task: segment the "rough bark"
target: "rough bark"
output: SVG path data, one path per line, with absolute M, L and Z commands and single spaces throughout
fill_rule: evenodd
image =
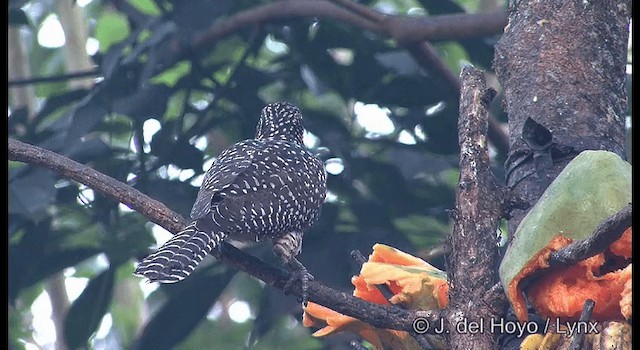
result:
M 461 75 L 460 119 L 458 125 L 460 148 L 460 177 L 456 195 L 456 206 L 453 213 L 454 221 L 453 231 L 449 238 L 449 251 L 447 255 L 447 272 L 449 279 L 449 304 L 445 311 L 445 324 L 448 330 L 447 339 L 451 349 L 497 349 L 496 333 L 489 330 L 490 320 L 500 318 L 504 309 L 506 300 L 497 283 L 498 279 L 495 268 L 498 258 L 496 234 L 502 214 L 502 205 L 505 192 L 497 183 L 491 171 L 487 141 L 488 113 L 487 106 L 496 92 L 487 88 L 482 72 L 466 66 Z
M 510 151 L 505 167 L 507 172 L 507 185 L 531 207 L 549 184 L 572 158 L 586 149 L 602 149 L 612 151 L 625 158 L 624 112 L 626 103 L 625 73 L 631 2 L 618 0 L 588 1 L 578 0 L 534 1 L 525 0 L 510 2 L 509 24 L 496 48 L 494 67 L 504 91 L 504 103 L 509 117 Z M 509 222 L 509 232 L 513 233 L 528 210 L 515 209 Z

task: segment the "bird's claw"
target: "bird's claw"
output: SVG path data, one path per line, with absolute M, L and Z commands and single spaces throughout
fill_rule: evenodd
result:
M 289 295 L 292 290 L 292 287 L 295 282 L 299 280 L 301 284 L 301 296 L 303 307 L 306 307 L 308 303 L 308 296 L 309 282 L 314 280 L 313 274 L 312 276 L 303 264 L 299 262 L 296 258 L 293 258 L 286 263 L 290 270 L 291 274 L 287 282 L 285 283 L 284 288 L 285 293 Z

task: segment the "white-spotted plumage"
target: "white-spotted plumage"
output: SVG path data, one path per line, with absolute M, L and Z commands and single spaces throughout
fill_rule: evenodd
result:
M 206 174 L 191 212 L 192 223 L 140 263 L 134 273 L 154 281 L 165 283 L 177 282 L 187 277 L 212 249 L 216 248 L 227 237 L 242 241 L 261 241 L 272 238 L 275 252 L 288 262 L 300 253 L 303 233 L 316 222 L 326 195 L 326 173 L 322 162 L 305 149 L 302 141 L 304 131 L 301 114 L 298 108 L 288 103 L 272 103 L 263 108 L 258 124 L 255 138 L 239 142 L 222 152 Z

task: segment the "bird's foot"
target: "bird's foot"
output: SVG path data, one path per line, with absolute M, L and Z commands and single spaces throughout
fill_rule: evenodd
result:
M 284 292 L 287 294 L 291 294 L 293 285 L 298 279 L 301 283 L 302 289 L 301 294 L 303 306 L 307 306 L 308 287 L 309 281 L 313 280 L 313 276 L 308 272 L 305 266 L 296 259 L 296 256 L 301 252 L 302 244 L 302 231 L 292 231 L 276 239 L 273 248 L 273 252 L 282 259 L 289 268 L 291 275 L 284 287 Z
M 295 282 L 299 280 L 301 284 L 301 297 L 303 306 L 306 307 L 308 303 L 308 296 L 309 282 L 315 278 L 308 271 L 305 266 L 301 263 L 294 257 L 285 263 L 288 266 L 291 273 L 290 277 L 285 284 L 284 289 L 285 293 L 290 294 L 290 293 Z

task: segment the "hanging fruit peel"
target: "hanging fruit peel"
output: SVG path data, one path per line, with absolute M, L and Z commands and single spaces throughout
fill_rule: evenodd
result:
M 579 319 L 585 299 L 590 298 L 596 302 L 593 314 L 595 320 L 627 319 L 631 317 L 630 297 L 631 265 L 631 229 L 609 247 L 607 251 L 571 266 L 549 269 L 548 261 L 550 253 L 559 249 L 576 240 L 587 238 L 601 222 L 631 202 L 631 165 L 612 152 L 602 151 L 584 151 L 570 162 L 547 189 L 536 204 L 521 222 L 500 266 L 500 276 L 507 295 L 519 320 L 524 321 L 528 320 L 526 304 L 521 284 L 528 276 L 526 293 L 537 312 L 544 317 L 556 317 L 565 321 Z M 612 271 L 601 274 L 600 269 L 608 258 L 618 262 Z
M 631 281 L 631 263 L 621 269 L 604 274 L 600 274 L 600 268 L 605 264 L 605 254 L 602 253 L 588 259 L 581 261 L 574 265 L 542 272 L 527 290 L 527 296 L 540 316 L 550 318 L 559 318 L 563 321 L 577 321 L 580 317 L 585 299 L 591 299 L 596 303 L 591 318 L 598 321 L 627 319 L 631 317 L 630 297 L 631 290 L 625 291 L 625 285 Z M 537 271 L 548 268 L 548 260 L 551 252 L 556 251 L 572 242 L 569 238 L 560 235 L 553 238 L 551 242 L 528 264 L 515 279 L 510 288 L 518 288 L 519 281 Z M 617 242 L 631 239 L 631 229 L 629 228 Z M 627 317 L 623 313 L 623 298 L 627 304 Z M 626 251 L 617 251 L 623 254 L 629 254 L 632 246 L 628 245 Z M 509 294 L 521 296 L 517 290 L 509 290 Z M 518 302 L 524 303 L 524 298 Z M 625 294 L 629 296 L 624 299 Z

